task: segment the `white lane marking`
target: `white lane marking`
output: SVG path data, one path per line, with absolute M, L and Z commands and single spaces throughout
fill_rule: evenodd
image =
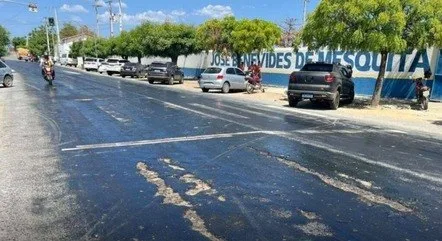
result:
M 81 74 L 76 72 L 64 70 L 61 72 L 68 74 L 77 75 L 81 75 Z
M 108 110 L 103 107 L 99 106 L 98 107 L 98 108 L 106 113 L 116 120 L 120 122 L 125 123 L 130 121 L 130 119 L 126 119 L 126 118 L 119 117 L 117 112 Z
M 166 185 L 165 181 L 161 178 L 157 172 L 150 170 L 148 166 L 144 163 L 140 162 L 137 164 L 137 168 L 141 175 L 145 177 L 147 181 L 153 184 L 157 187 L 157 192 L 155 196 L 163 196 L 163 204 L 171 204 L 176 206 L 180 206 L 186 208 L 185 213 L 183 217 L 188 220 L 192 223 L 192 230 L 199 232 L 202 235 L 212 241 L 219 241 L 223 240 L 217 237 L 209 231 L 205 225 L 205 222 L 198 214 L 193 208 L 193 205 L 189 202 L 183 199 L 180 194 L 175 191 L 169 186 Z
M 254 126 L 242 123 L 229 119 L 210 114 L 205 113 L 197 110 L 192 109 L 182 106 L 178 105 L 165 101 L 150 97 L 146 97 L 147 99 L 157 101 L 164 104 L 167 107 L 178 109 L 179 109 L 193 113 L 198 114 L 202 116 L 214 119 L 222 120 L 245 127 L 250 128 L 250 129 L 260 131 L 261 129 Z
M 302 144 L 312 146 L 330 152 L 340 155 L 346 156 L 350 158 L 358 160 L 369 164 L 386 168 L 396 171 L 408 174 L 415 177 L 429 181 L 438 183 L 442 185 L 442 178 L 435 176 L 417 172 L 407 169 L 399 167 L 386 163 L 369 159 L 364 157 L 343 151 L 336 149 L 331 146 L 324 143 L 320 143 L 312 141 L 306 141 L 305 137 L 303 139 L 292 136 L 294 135 L 289 135 L 281 133 L 277 136 L 288 138 L 287 139 L 298 142 Z
M 353 193 L 366 200 L 371 202 L 388 206 L 393 209 L 402 212 L 412 212 L 412 209 L 398 202 L 394 201 L 360 188 L 338 180 L 336 180 L 330 177 L 314 171 L 307 168 L 303 166 L 298 163 L 291 160 L 290 161 L 286 159 L 277 157 L 276 159 L 280 162 L 292 168 L 304 173 L 309 174 L 318 178 L 326 184 L 336 188 L 345 192 Z
M 85 98 L 86 99 L 75 99 L 75 101 L 82 102 L 86 102 L 93 101 L 93 99 L 89 99 Z
M 36 90 L 41 91 L 43 90 L 35 86 L 25 83 L 22 83 L 25 85 Z
M 199 104 L 195 103 L 190 104 L 190 105 L 201 108 L 207 110 L 219 113 L 220 114 L 226 115 L 242 119 L 249 119 L 249 118 L 245 116 L 239 115 L 225 111 L 218 109 L 214 108 Z
M 292 131 L 292 133 L 307 134 L 351 134 L 370 133 L 401 133 L 405 134 L 405 133 L 400 131 L 394 130 L 375 129 L 363 130 L 355 130 L 349 129 L 351 130 L 300 130 Z
M 314 117 L 324 118 L 325 119 L 333 120 L 335 121 L 340 119 L 338 118 L 332 117 L 315 113 L 304 111 L 297 109 L 290 108 L 284 107 L 275 106 L 269 105 L 262 105 L 265 107 L 280 110 L 287 112 L 291 112 L 306 115 Z
M 240 111 L 247 113 L 249 113 L 255 115 L 264 117 L 279 120 L 283 120 L 283 118 L 262 113 L 258 112 L 258 109 L 257 111 L 253 111 L 242 108 L 239 108 L 227 105 L 221 104 L 219 105 L 226 108 L 228 108 Z
M 249 132 L 242 132 L 232 133 L 216 134 L 180 137 L 170 138 L 157 139 L 149 140 L 133 141 L 125 142 L 109 143 L 86 145 L 79 145 L 74 148 L 66 148 L 61 151 L 68 151 L 85 150 L 105 148 L 125 147 L 132 146 L 138 146 L 159 144 L 180 142 L 197 141 L 215 139 L 226 138 L 230 138 L 236 136 L 248 135 L 259 134 L 268 134 L 274 132 L 266 131 L 251 131 Z

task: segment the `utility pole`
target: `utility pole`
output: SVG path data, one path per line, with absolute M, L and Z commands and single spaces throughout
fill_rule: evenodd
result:
M 57 38 L 57 58 L 59 62 L 60 58 L 60 46 L 61 42 L 60 37 L 60 32 L 59 27 L 58 16 L 56 8 L 54 8 L 55 16 L 55 23 Z
M 307 3 L 311 1 L 309 0 L 303 0 L 304 2 L 303 17 L 303 26 L 305 26 L 307 17 Z
M 99 7 L 103 7 L 103 6 L 98 4 L 98 0 L 95 0 L 95 4 L 93 5 L 95 10 L 96 18 L 96 37 L 99 37 L 100 36 L 99 29 L 99 25 L 98 10 Z
M 48 24 L 48 18 L 45 18 L 45 27 L 46 31 L 47 45 L 47 49 L 48 53 L 47 53 L 50 57 L 50 50 L 51 52 L 50 47 L 49 35 Z
M 122 4 L 121 0 L 119 0 L 119 20 L 120 34 L 123 30 L 123 19 L 122 8 Z
M 110 23 L 110 37 L 113 37 L 114 35 L 113 29 L 114 15 L 112 9 L 112 0 L 110 0 L 107 2 L 109 5 L 109 13 L 110 17 L 109 15 Z

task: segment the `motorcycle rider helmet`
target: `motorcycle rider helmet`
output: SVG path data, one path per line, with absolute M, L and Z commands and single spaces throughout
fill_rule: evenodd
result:
M 427 80 L 428 79 L 431 78 L 432 74 L 431 70 L 429 67 L 426 71 L 425 69 L 424 76 Z

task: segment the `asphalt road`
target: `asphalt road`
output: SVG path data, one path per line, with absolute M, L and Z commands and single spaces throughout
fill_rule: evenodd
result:
M 218 93 L 192 93 L 162 85 L 150 85 L 144 81 L 126 80 L 58 68 L 54 86 L 48 86 L 41 77 L 38 64 L 10 61 L 9 65 L 19 73 L 12 88 L 0 88 L 0 240 L 426 240 L 442 240 L 442 145 L 440 140 L 428 139 L 392 129 L 378 129 L 327 117 L 304 110 L 271 108 L 249 103 L 241 103 Z

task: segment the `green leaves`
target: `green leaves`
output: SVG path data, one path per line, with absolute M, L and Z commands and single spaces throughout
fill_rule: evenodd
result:
M 255 51 L 267 50 L 271 51 L 276 44 L 280 42 L 282 33 L 281 29 L 276 24 L 263 20 L 256 19 L 250 20 L 249 19 L 237 20 L 231 16 L 220 20 L 216 19 L 210 20 L 198 27 L 196 37 L 198 46 L 205 51 L 212 50 L 223 53 L 225 55 L 249 53 Z
M 400 53 L 409 49 L 420 48 L 424 48 L 430 45 L 435 45 L 442 46 L 441 22 L 442 18 L 442 0 L 350 0 L 346 1 L 332 0 L 323 0 L 314 12 L 309 16 L 308 21 L 300 36 L 300 41 L 312 49 L 316 49 L 327 46 L 332 49 L 359 50 L 379 52 L 389 52 Z
M 20 47 L 25 47 L 26 43 L 26 38 L 24 37 L 14 37 L 12 40 L 12 44 L 14 48 L 14 50 L 18 50 L 16 49 Z
M 77 28 L 73 25 L 69 23 L 67 23 L 63 25 L 63 26 L 60 30 L 60 38 L 63 39 L 69 37 L 75 36 L 75 35 L 79 34 L 79 32 Z
M 0 56 L 3 56 L 7 54 L 7 49 L 6 51 L 7 45 L 8 45 L 10 41 L 9 40 L 9 33 L 5 28 L 0 25 Z

